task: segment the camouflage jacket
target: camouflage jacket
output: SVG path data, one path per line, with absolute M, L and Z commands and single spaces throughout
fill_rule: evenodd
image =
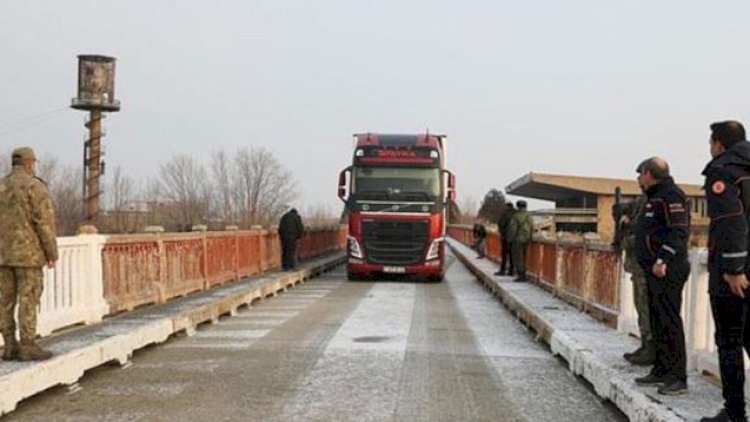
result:
M 527 211 L 516 211 L 513 215 L 509 223 L 508 232 L 508 240 L 513 243 L 528 243 L 531 241 L 533 229 L 533 223 L 531 217 Z
M 14 166 L 12 172 L 0 181 L 0 240 L 0 266 L 25 267 L 40 267 L 45 265 L 47 261 L 56 261 L 58 257 L 54 211 L 51 199 L 45 183 L 30 171 L 21 166 Z

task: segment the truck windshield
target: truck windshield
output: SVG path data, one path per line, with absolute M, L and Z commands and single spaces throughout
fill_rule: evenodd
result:
M 353 193 L 365 198 L 403 199 L 426 200 L 440 196 L 440 169 L 432 168 L 375 167 L 355 167 L 352 187 Z

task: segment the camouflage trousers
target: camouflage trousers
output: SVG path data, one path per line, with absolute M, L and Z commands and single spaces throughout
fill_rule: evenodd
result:
M 642 269 L 639 268 L 631 273 L 631 279 L 633 287 L 633 298 L 638 317 L 638 324 L 641 338 L 644 343 L 652 341 L 652 332 L 650 322 L 648 299 L 648 288 L 646 279 Z
M 526 256 L 528 244 L 529 243 L 513 242 L 512 241 L 511 246 L 512 262 L 515 267 L 516 273 L 520 276 L 526 275 Z
M 16 304 L 19 303 L 18 316 L 21 341 L 32 340 L 36 337 L 37 313 L 43 287 L 43 273 L 41 267 L 0 267 L 0 331 L 4 334 L 15 334 L 16 326 L 14 315 Z

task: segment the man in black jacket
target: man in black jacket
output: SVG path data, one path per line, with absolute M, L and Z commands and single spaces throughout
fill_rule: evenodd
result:
M 750 210 L 750 142 L 747 142 L 744 127 L 737 121 L 716 122 L 711 125 L 710 148 L 712 159 L 703 171 L 710 224 L 709 233 L 709 293 L 715 325 L 715 339 L 718 350 L 724 402 L 724 407 L 716 416 L 701 419 L 701 421 L 747 421 L 745 408 L 744 387 L 745 380 L 743 350 L 750 352 L 750 294 L 748 290 L 748 218 Z
M 676 185 L 670 176 L 668 163 L 661 158 L 653 157 L 642 162 L 637 168 L 639 184 L 647 197 L 635 229 L 636 257 L 646 275 L 649 307 L 649 315 L 656 354 L 654 364 L 649 374 L 635 380 L 638 385 L 660 386 L 657 393 L 670 395 L 685 394 L 687 390 L 686 357 L 684 329 L 680 312 L 683 288 L 691 270 L 687 255 L 687 242 L 689 233 L 690 215 L 684 192 Z
M 294 270 L 296 263 L 296 250 L 297 242 L 302 236 L 304 229 L 301 219 L 296 209 L 292 208 L 282 216 L 279 224 L 278 231 L 281 243 L 282 251 L 282 266 L 283 270 Z

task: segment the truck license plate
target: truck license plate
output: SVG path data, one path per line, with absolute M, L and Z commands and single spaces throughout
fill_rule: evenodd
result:
M 383 272 L 388 273 L 405 273 L 405 267 L 399 266 L 384 266 L 383 268 Z

